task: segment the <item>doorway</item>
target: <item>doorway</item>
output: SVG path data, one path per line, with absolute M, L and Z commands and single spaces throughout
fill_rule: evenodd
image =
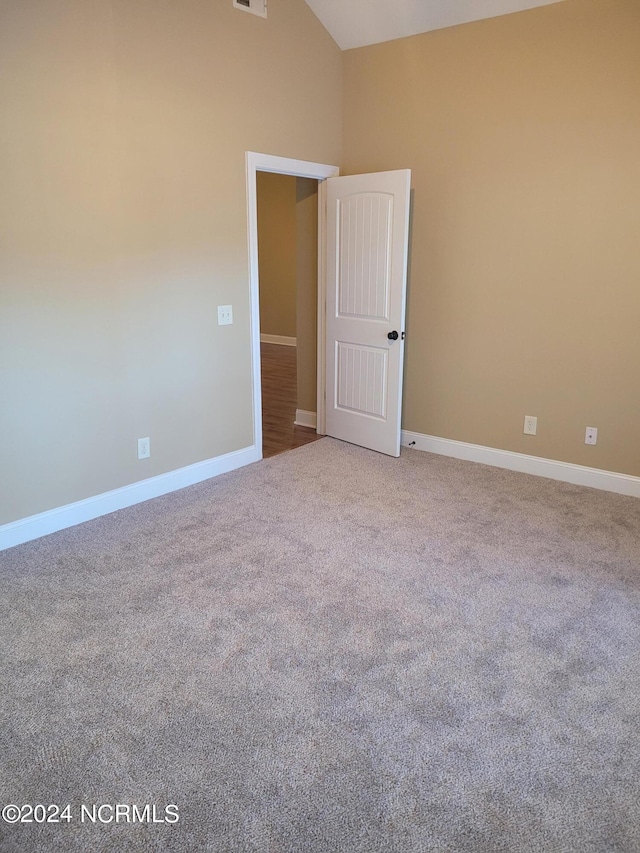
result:
M 338 168 L 247 152 L 247 194 L 251 295 L 251 311 L 254 406 L 254 447 L 259 459 L 262 455 L 261 376 L 256 174 L 261 171 L 318 179 L 318 238 L 317 431 L 392 456 L 400 456 L 405 309 L 408 262 L 411 170 L 407 169 L 338 177 Z M 327 301 L 333 306 L 327 316 Z
M 318 182 L 318 209 L 317 324 L 316 422 L 317 433 L 324 434 L 324 281 L 324 255 L 325 223 L 323 214 L 324 194 L 323 181 L 327 178 L 337 176 L 340 170 L 334 166 L 296 160 L 251 152 L 246 153 L 249 256 L 251 293 L 251 332 L 254 428 L 254 445 L 261 458 L 263 442 L 262 413 L 262 365 L 260 331 L 260 298 L 258 242 L 258 206 L 257 179 L 258 171 L 311 179 Z
M 318 180 L 282 174 L 257 171 L 258 244 L 259 278 L 263 454 L 265 458 L 319 439 L 316 430 L 317 378 L 317 284 Z

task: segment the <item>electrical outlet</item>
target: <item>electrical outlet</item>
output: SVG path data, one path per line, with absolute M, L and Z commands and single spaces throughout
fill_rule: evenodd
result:
M 138 459 L 144 459 L 150 457 L 150 438 L 148 437 L 138 439 Z
M 524 426 L 523 433 L 529 435 L 536 435 L 537 431 L 537 417 L 533 416 L 525 416 L 524 421 Z
M 225 306 L 218 306 L 218 325 L 228 325 L 233 323 L 233 318 L 232 307 L 230 304 Z
M 598 430 L 594 427 L 587 427 L 585 433 L 585 444 L 590 445 L 597 445 L 597 436 Z

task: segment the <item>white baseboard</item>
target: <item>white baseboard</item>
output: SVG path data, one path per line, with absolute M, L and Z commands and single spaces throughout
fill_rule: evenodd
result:
M 298 426 L 308 427 L 315 429 L 317 426 L 317 414 L 314 412 L 297 409 L 294 424 Z
M 0 551 L 99 517 L 228 472 L 261 459 L 263 454 L 254 446 L 197 463 L 89 498 L 0 526 Z
M 580 485 L 640 498 L 640 477 L 602 470 L 473 444 L 403 430 L 401 436 L 402 446 L 460 459 Z
M 268 343 L 296 347 L 297 345 L 297 338 L 277 335 L 265 334 L 261 333 L 260 338 L 261 343 Z

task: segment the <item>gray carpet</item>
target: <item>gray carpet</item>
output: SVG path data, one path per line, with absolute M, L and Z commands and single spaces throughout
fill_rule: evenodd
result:
M 71 822 L 1 826 L 1 851 L 258 851 L 262 852 L 503 851 L 640 851 L 640 501 L 408 450 L 395 461 L 329 438 L 239 471 L 0 554 L 2 664 L 0 671 L 1 803 L 71 804 Z M 81 822 L 80 805 L 145 805 L 178 806 L 178 823 Z

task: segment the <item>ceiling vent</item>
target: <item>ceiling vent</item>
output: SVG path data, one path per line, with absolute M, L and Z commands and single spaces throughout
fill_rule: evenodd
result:
M 240 9 L 265 18 L 267 17 L 267 0 L 233 0 L 233 5 L 235 8 Z

